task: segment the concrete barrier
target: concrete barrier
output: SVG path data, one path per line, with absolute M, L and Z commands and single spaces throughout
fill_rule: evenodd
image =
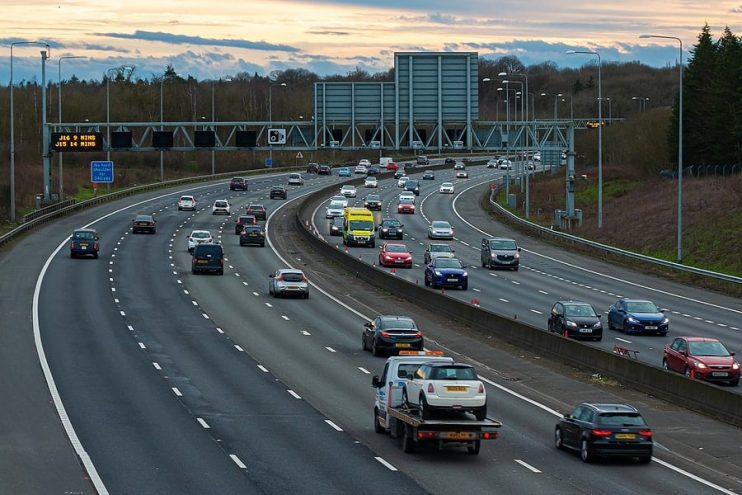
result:
M 309 244 L 344 269 L 348 270 L 361 280 L 410 301 L 424 309 L 444 315 L 452 319 L 463 322 L 482 335 L 493 336 L 558 362 L 592 373 L 597 372 L 672 403 L 704 414 L 742 428 L 742 395 L 733 393 L 718 386 L 687 378 L 681 375 L 572 340 L 494 313 L 466 303 L 400 278 L 388 275 L 385 271 L 360 261 L 354 256 L 334 247 L 315 235 L 307 225 L 311 225 L 311 215 L 316 205 L 332 194 L 337 186 L 332 186 L 318 191 L 306 197 L 297 211 L 296 222 L 299 231 Z

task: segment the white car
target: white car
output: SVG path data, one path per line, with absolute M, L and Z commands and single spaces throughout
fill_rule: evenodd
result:
M 448 239 L 453 240 L 454 235 L 452 227 L 449 222 L 436 220 L 431 222 L 428 231 L 428 239 Z
M 225 198 L 220 200 L 215 200 L 212 206 L 212 215 L 220 214 L 224 213 L 222 214 L 231 215 L 231 207 L 229 203 Z
M 184 210 L 191 210 L 195 211 L 197 203 L 195 197 L 188 195 L 184 195 L 186 196 L 181 196 L 177 204 L 179 211 Z
M 489 159 L 486 165 L 487 168 L 496 168 L 498 164 L 498 161 L 495 159 Z
M 499 169 L 504 170 L 511 170 L 512 168 L 512 161 L 506 158 L 504 158 L 500 161 L 499 165 Z
M 361 166 L 367 167 L 371 166 L 371 164 L 370 160 L 366 159 L 360 159 L 358 165 Z
M 355 198 L 357 194 L 357 192 L 356 188 L 352 185 L 343 185 L 340 190 L 340 193 L 347 198 L 349 197 L 351 198 Z
M 300 186 L 304 184 L 304 180 L 301 174 L 299 173 L 290 173 L 289 176 L 288 181 L 288 185 L 298 185 Z
M 375 176 L 371 176 L 366 178 L 364 183 L 364 187 L 369 188 L 377 188 L 378 186 L 378 182 L 376 177 Z
M 398 187 L 402 188 L 409 179 L 409 177 L 405 175 L 401 175 L 403 176 L 400 176 L 397 183 Z
M 345 204 L 340 201 L 331 201 L 329 205 L 326 208 L 326 217 L 328 219 L 340 216 L 343 216 L 344 212 Z
M 472 412 L 479 421 L 486 419 L 487 408 L 485 387 L 479 379 L 473 367 L 467 364 L 430 362 L 421 364 L 403 390 L 403 400 L 408 404 L 419 408 L 423 419 L 431 419 L 435 410 L 450 412 L 451 411 Z
M 468 172 L 465 170 L 458 170 L 456 173 L 455 177 L 458 179 L 461 178 L 468 178 Z
M 404 192 L 399 195 L 399 198 L 398 203 L 410 203 L 415 204 L 415 197 L 414 193 L 410 192 Z
M 213 238 L 210 232 L 205 230 L 193 230 L 187 239 L 188 251 L 190 253 L 192 253 L 196 245 L 201 244 L 209 244 L 213 243 Z
M 439 193 L 444 194 L 453 194 L 454 192 L 454 186 L 451 182 L 445 182 L 440 185 L 439 189 Z
M 343 195 L 334 195 L 330 200 L 330 202 L 340 202 L 343 204 L 343 208 L 347 207 L 348 205 L 348 199 Z
M 533 160 L 539 162 L 541 161 L 541 153 L 539 152 L 535 152 L 533 156 Z
M 355 174 L 364 174 L 364 175 L 368 173 L 368 169 L 367 166 L 358 164 L 355 168 L 354 171 Z

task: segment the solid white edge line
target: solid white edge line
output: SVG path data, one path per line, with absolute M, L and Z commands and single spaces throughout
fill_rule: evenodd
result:
M 234 346 L 236 350 L 241 351 L 239 352 L 244 352 L 244 349 L 240 346 L 235 344 Z
M 262 371 L 265 373 L 267 373 L 269 372 L 267 368 L 262 365 L 258 364 L 257 367 Z
M 357 367 L 357 369 L 358 369 L 365 374 L 371 374 L 371 372 L 366 369 L 362 367 Z
M 176 396 L 181 397 L 183 396 L 182 392 L 176 387 L 171 387 L 171 388 L 173 392 Z
M 399 470 L 398 469 L 381 457 L 377 456 L 376 455 L 375 459 L 390 470 L 395 472 Z
M 301 399 L 301 396 L 294 391 L 290 389 L 287 389 L 287 392 L 295 398 L 297 399 Z
M 247 469 L 246 465 L 239 459 L 239 457 L 233 454 L 230 454 L 229 456 L 237 466 L 241 469 Z
M 328 419 L 323 420 L 330 426 L 334 429 L 339 432 L 341 432 L 343 431 L 340 427 L 330 420 Z
M 204 429 L 209 429 L 211 428 L 205 420 L 199 417 L 195 418 Z
M 514 459 L 515 462 L 535 473 L 541 473 L 541 471 L 520 459 Z
M 156 362 L 152 362 L 153 366 L 156 370 L 160 370 L 162 369 L 160 365 L 158 365 L 160 364 Z
M 680 468 L 658 458 L 653 456 L 652 459 L 659 464 L 667 468 L 692 479 L 698 482 L 716 490 L 727 495 L 737 495 L 737 493 L 722 487 L 697 476 Z

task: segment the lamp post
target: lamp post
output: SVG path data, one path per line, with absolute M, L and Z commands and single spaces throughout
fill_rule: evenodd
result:
M 602 126 L 602 103 L 598 107 L 598 162 L 598 229 L 602 228 L 603 221 L 602 198 Z M 583 50 L 585 51 L 568 50 L 566 54 L 584 54 L 595 55 L 598 60 L 598 100 L 602 102 L 601 58 L 600 55 L 597 51 L 593 51 Z
M 211 86 L 211 96 L 212 116 L 212 120 L 213 132 L 216 133 L 215 122 L 216 122 L 215 115 L 215 81 L 212 77 Z M 215 152 L 212 147 L 211 154 L 211 171 L 212 175 L 215 175 Z M 230 82 L 233 80 L 230 78 L 225 78 L 224 81 L 226 82 Z M 219 77 L 219 82 L 223 81 Z
M 179 74 L 175 73 L 164 73 L 160 81 L 160 131 L 164 131 L 164 125 L 163 127 L 164 119 L 163 103 L 164 99 L 164 82 L 166 78 L 179 77 Z M 164 152 L 160 149 L 160 177 L 161 182 L 164 182 Z
M 554 118 L 553 116 L 554 123 L 553 130 L 552 135 L 553 133 L 554 152 L 558 147 L 557 131 L 558 111 L 558 104 L 559 100 L 563 95 L 562 93 L 550 94 L 544 92 L 539 95 L 546 97 L 554 96 Z M 550 171 L 553 167 L 553 160 L 549 160 L 550 167 Z M 543 162 L 544 156 L 542 156 L 542 164 Z M 550 153 L 550 157 L 552 156 Z
M 77 59 L 88 58 L 84 56 L 63 56 L 58 58 L 58 122 L 62 124 L 62 90 L 61 67 L 62 60 L 69 59 Z M 59 195 L 60 201 L 64 199 L 63 182 L 63 152 L 58 152 L 59 158 Z
M 679 106 L 678 129 L 678 201 L 677 208 L 678 212 L 677 229 L 677 262 L 682 264 L 682 189 L 683 167 L 683 69 L 683 44 L 681 39 L 677 37 L 660 35 L 644 34 L 639 38 L 656 38 L 676 40 L 679 44 L 679 86 Z
M 638 102 L 639 113 L 640 112 L 645 112 L 646 110 L 646 102 L 651 98 L 647 97 L 644 97 L 632 96 L 632 100 L 634 100 Z
M 288 85 L 285 83 L 275 83 L 269 85 L 269 126 L 272 125 L 272 89 L 274 86 L 281 87 L 285 87 Z M 269 156 L 271 163 L 272 167 L 272 146 L 269 142 Z
M 49 44 L 44 41 L 39 40 L 35 41 L 19 41 L 10 43 L 10 103 L 9 107 L 10 113 L 10 219 L 13 224 L 16 220 L 15 189 L 15 157 L 14 134 L 14 96 L 13 92 L 14 88 L 13 75 L 13 47 L 19 45 L 32 45 L 45 46 L 48 53 L 49 51 Z
M 113 67 L 106 70 L 106 104 L 107 126 L 107 161 L 111 161 L 110 153 L 111 146 L 110 123 L 110 72 L 117 72 L 121 74 L 126 70 L 133 70 L 133 67 L 129 66 L 119 66 L 117 67 Z M 110 183 L 108 183 L 107 186 L 108 191 L 110 191 Z

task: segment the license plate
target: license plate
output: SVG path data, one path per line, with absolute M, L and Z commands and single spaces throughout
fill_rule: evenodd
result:
M 249 236 L 252 237 L 256 237 L 259 235 L 256 233 L 250 233 Z
M 579 332 L 582 333 L 592 333 L 592 329 L 580 329 Z
M 648 326 L 650 325 L 644 327 L 646 328 L 644 329 L 649 330 L 655 330 L 659 327 L 655 326 Z
M 146 226 L 149 224 L 142 222 L 138 223 L 139 226 Z
M 615 438 L 621 440 L 633 440 L 637 437 L 636 436 L 635 434 L 624 434 L 618 433 L 620 434 L 615 434 Z
M 728 375 L 728 373 L 726 372 L 711 372 L 712 376 L 717 377 L 727 377 Z
M 395 263 L 400 263 L 400 264 L 404 262 L 405 261 L 401 259 L 397 259 L 396 258 Z
M 446 390 L 452 392 L 465 392 L 467 389 L 467 387 L 463 386 L 445 386 Z
M 450 282 L 456 282 L 459 280 L 456 278 L 448 278 L 447 281 Z
M 397 343 L 394 345 L 398 348 L 409 348 L 411 345 L 408 343 Z
M 87 249 L 88 245 L 86 244 L 82 244 L 79 246 L 83 249 Z
M 197 264 L 207 264 L 208 262 L 208 260 L 197 260 Z
M 473 438 L 473 434 L 469 432 L 449 432 L 445 434 L 445 438 L 452 440 L 467 440 Z

